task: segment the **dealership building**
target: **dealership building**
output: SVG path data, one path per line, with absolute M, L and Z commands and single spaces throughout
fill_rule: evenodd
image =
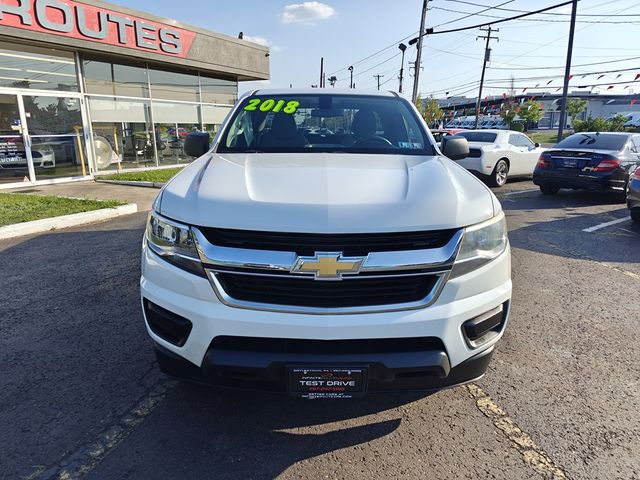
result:
M 0 188 L 85 179 L 100 173 L 180 165 L 193 160 L 184 154 L 184 138 L 191 131 L 216 132 L 238 95 L 238 82 L 269 79 L 269 53 L 267 48 L 241 39 L 181 24 L 177 22 L 96 0 L 0 0 Z

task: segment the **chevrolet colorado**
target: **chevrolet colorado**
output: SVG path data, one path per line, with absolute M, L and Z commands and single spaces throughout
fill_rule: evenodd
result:
M 493 193 L 469 172 L 448 158 L 461 159 L 469 152 L 465 138 L 448 137 L 440 150 L 414 105 L 394 93 L 290 89 L 254 91 L 242 97 L 228 116 L 210 147 L 206 134 L 190 134 L 184 148 L 198 158 L 161 189 L 150 213 L 142 247 L 141 299 L 146 326 L 153 341 L 160 368 L 168 375 L 219 386 L 276 391 L 309 398 L 345 398 L 373 392 L 437 390 L 472 381 L 483 375 L 507 323 L 511 296 L 510 253 L 504 212 Z

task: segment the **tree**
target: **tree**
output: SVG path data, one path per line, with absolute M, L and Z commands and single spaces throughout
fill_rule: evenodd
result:
M 566 113 L 570 116 L 572 125 L 575 123 L 576 117 L 586 109 L 587 105 L 587 100 L 575 99 L 568 99 L 566 105 Z
M 628 119 L 627 115 L 617 114 L 609 120 L 609 121 L 611 125 L 611 131 L 616 132 L 624 131 L 625 129 L 625 124 L 628 120 Z
M 426 101 L 419 96 L 416 100 L 416 107 L 427 124 L 430 125 L 440 121 L 444 116 L 444 113 L 440 106 L 435 98 L 429 97 Z
M 520 109 L 519 115 L 525 122 L 525 130 L 528 130 L 533 124 L 537 124 L 541 119 L 543 117 L 544 113 L 537 102 L 531 100 L 527 100 Z
M 513 101 L 509 100 L 502 104 L 500 112 L 500 116 L 504 121 L 508 128 L 510 129 L 513 121 L 518 112 L 517 107 Z

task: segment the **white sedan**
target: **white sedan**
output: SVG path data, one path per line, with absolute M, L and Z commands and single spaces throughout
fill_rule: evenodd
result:
M 489 129 L 485 130 L 472 130 L 456 133 L 468 139 L 470 152 L 468 157 L 457 161 L 461 166 L 487 180 L 492 186 L 500 187 L 505 184 L 509 176 L 532 176 L 533 171 L 542 152 L 546 150 L 535 143 L 525 134 L 509 130 Z

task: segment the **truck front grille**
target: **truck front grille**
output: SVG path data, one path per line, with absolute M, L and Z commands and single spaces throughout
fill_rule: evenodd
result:
M 208 227 L 192 227 L 192 232 L 203 265 L 217 297 L 223 304 L 244 309 L 325 315 L 379 312 L 424 308 L 434 303 L 443 289 L 456 258 L 464 233 L 463 229 L 391 233 L 327 234 L 243 231 Z M 353 271 L 338 272 L 337 265 L 357 265 Z M 305 271 L 300 270 L 300 263 L 313 265 Z M 332 258 L 336 266 L 335 274 L 331 269 Z M 325 272 L 320 276 L 320 264 Z M 314 274 L 313 264 L 318 267 Z
M 294 251 L 299 255 L 312 255 L 318 251 L 341 251 L 346 256 L 353 256 L 366 255 L 372 252 L 384 252 L 439 248 L 447 244 L 458 230 L 453 229 L 416 232 L 393 232 L 354 234 L 333 234 L 293 233 L 258 231 L 252 231 L 203 227 L 198 228 L 210 243 L 222 247 L 278 251 Z
M 218 272 L 216 278 L 226 293 L 234 299 L 265 304 L 321 308 L 336 308 L 393 305 L 420 301 L 429 295 L 438 281 L 438 275 L 423 275 L 393 276 L 378 278 L 351 278 L 340 281 L 316 281 L 312 279 L 287 276 L 264 276 L 234 273 Z

